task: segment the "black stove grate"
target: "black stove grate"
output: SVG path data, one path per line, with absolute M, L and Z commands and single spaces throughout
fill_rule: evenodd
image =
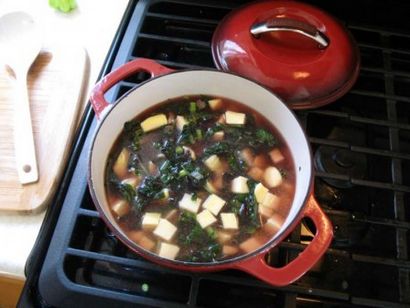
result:
M 73 174 L 57 225 L 38 282 L 38 295 L 43 306 L 57 306 L 61 307 L 110 305 L 122 307 L 139 305 L 144 306 L 169 307 L 185 305 L 207 307 L 337 307 L 341 306 L 396 307 L 410 306 L 410 47 L 410 31 L 389 31 L 368 20 L 363 22 L 359 12 L 356 16 L 340 4 L 314 1 L 344 21 L 358 42 L 362 59 L 362 69 L 357 83 L 349 93 L 331 105 L 316 110 L 296 112 L 307 132 L 314 153 L 316 169 L 315 190 L 316 197 L 334 224 L 335 237 L 331 247 L 316 267 L 294 284 L 281 288 L 274 288 L 238 271 L 228 271 L 206 274 L 183 273 L 161 267 L 144 260 L 130 251 L 116 239 L 104 225 L 90 198 L 86 181 L 87 152 L 96 124 L 93 120 Z M 113 56 L 113 69 L 137 57 L 148 57 L 175 69 L 213 67 L 210 45 L 212 34 L 219 21 L 232 9 L 238 6 L 239 2 L 193 1 L 147 1 L 136 3 L 117 51 Z M 281 266 L 292 260 L 310 239 L 309 231 L 310 223 L 306 220 L 281 244 L 269 254 L 268 260 L 272 265 Z M 147 74 L 139 74 L 121 82 L 108 93 L 107 99 L 113 101 L 139 83 L 148 78 Z

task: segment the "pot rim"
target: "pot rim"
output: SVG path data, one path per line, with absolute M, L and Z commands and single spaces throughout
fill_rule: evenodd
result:
M 313 188 L 314 170 L 312 156 L 312 151 L 305 131 L 295 113 L 285 102 L 270 89 L 252 79 L 230 72 L 221 71 L 216 69 L 208 68 L 210 69 L 185 69 L 172 71 L 165 74 L 149 78 L 130 89 L 114 102 L 111 107 L 97 124 L 88 154 L 88 165 L 87 180 L 90 193 L 94 204 L 102 219 L 116 237 L 130 249 L 140 255 L 147 259 L 170 267 L 177 268 L 183 267 L 187 270 L 209 270 L 221 268 L 234 267 L 228 266 L 247 260 L 251 259 L 273 248 L 285 238 L 294 228 L 300 221 L 305 207 L 309 198 L 312 194 Z M 294 120 L 301 130 L 306 142 L 308 148 L 309 160 L 311 161 L 310 170 L 309 188 L 303 200 L 303 204 L 299 209 L 293 220 L 288 227 L 273 235 L 272 238 L 258 248 L 251 252 L 234 257 L 218 261 L 208 262 L 196 262 L 166 259 L 153 252 L 146 250 L 133 241 L 127 236 L 123 235 L 107 216 L 104 211 L 98 200 L 94 189 L 93 180 L 91 176 L 91 169 L 94 145 L 100 130 L 104 123 L 109 117 L 110 113 L 129 95 L 134 91 L 139 89 L 151 81 L 172 74 L 179 74 L 193 71 L 201 72 L 206 71 L 221 74 L 231 75 L 248 81 L 262 88 L 278 99 L 290 112 Z M 153 107 L 149 105 L 147 108 Z

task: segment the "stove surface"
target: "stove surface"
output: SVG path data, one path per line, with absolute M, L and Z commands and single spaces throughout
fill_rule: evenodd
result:
M 88 191 L 86 176 L 88 151 L 96 125 L 93 113 L 90 109 L 83 121 L 65 176 L 43 230 L 26 269 L 28 278 L 20 303 L 20 307 L 136 307 L 341 307 L 363 306 L 368 307 L 410 307 L 410 34 L 409 27 L 403 28 L 410 6 L 403 1 L 394 1 L 395 5 L 387 8 L 371 1 L 355 1 L 356 10 L 352 11 L 352 2 L 306 1 L 325 9 L 345 23 L 357 41 L 361 52 L 362 67 L 358 81 L 350 92 L 334 103 L 319 109 L 296 112 L 307 133 L 314 155 L 316 171 L 315 196 L 333 223 L 335 236 L 330 249 L 315 267 L 294 284 L 281 288 L 270 286 L 244 273 L 232 270 L 205 274 L 186 273 L 168 269 L 148 262 L 130 251 L 114 237 L 101 220 Z M 139 56 L 154 59 L 162 64 L 176 69 L 213 68 L 210 41 L 215 27 L 227 13 L 245 1 L 220 2 L 214 1 L 147 1 L 131 1 L 102 71 L 102 75 Z M 309 221 L 303 221 L 286 240 L 270 252 L 267 261 L 275 267 L 283 266 L 297 256 L 311 239 L 314 231 Z M 106 96 L 111 103 L 139 83 L 148 78 L 147 74 L 140 73 L 119 83 Z M 387 20 L 387 15 L 398 17 Z

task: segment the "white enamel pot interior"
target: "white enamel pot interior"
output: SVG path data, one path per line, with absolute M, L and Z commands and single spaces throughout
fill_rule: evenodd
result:
M 200 70 L 178 71 L 173 72 L 150 60 L 139 60 L 126 64 L 133 67 L 122 67 L 105 78 L 95 87 L 91 99 L 94 108 L 98 116 L 102 118 L 97 130 L 90 150 L 89 171 L 89 186 L 94 201 L 104 220 L 117 236 L 122 241 L 133 250 L 151 260 L 168 266 L 186 270 L 211 270 L 227 268 L 240 268 L 274 285 L 286 285 L 299 277 L 310 268 L 293 269 L 289 267 L 291 277 L 274 278 L 281 273 L 266 275 L 257 272 L 273 269 L 278 270 L 263 264 L 263 270 L 261 265 L 264 253 L 276 245 L 291 231 L 303 216 L 310 216 L 313 221 L 318 220 L 319 224 L 323 223 L 322 218 L 314 219 L 303 210 L 310 207 L 315 215 L 322 214 L 314 199 L 310 197 L 312 185 L 312 163 L 310 147 L 304 132 L 293 113 L 280 99 L 267 89 L 252 81 L 233 74 L 211 70 Z M 294 161 L 296 176 L 296 186 L 294 199 L 288 215 L 281 228 L 267 244 L 252 253 L 214 264 L 194 264 L 186 262 L 165 259 L 143 249 L 131 240 L 120 229 L 109 208 L 104 187 L 105 169 L 107 158 L 114 142 L 120 134 L 125 123 L 152 106 L 168 99 L 189 95 L 201 95 L 228 98 L 248 105 L 269 119 L 285 140 L 289 148 Z M 142 70 L 150 72 L 153 78 L 127 93 L 117 101 L 111 109 L 103 99 L 103 94 L 113 85 L 133 72 Z M 325 227 L 327 239 L 320 239 L 321 249 L 315 249 L 317 255 L 310 256 L 310 263 L 317 261 L 330 243 L 329 227 L 331 223 L 325 222 Z M 311 267 L 315 264 L 298 264 L 299 267 Z M 316 226 L 319 232 L 322 226 Z

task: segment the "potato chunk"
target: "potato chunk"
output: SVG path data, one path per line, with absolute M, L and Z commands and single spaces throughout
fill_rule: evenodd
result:
M 206 182 L 204 186 L 204 189 L 210 193 L 215 193 L 219 190 L 213 185 L 213 183 L 208 180 L 206 180 Z
M 241 156 L 245 162 L 247 166 L 252 167 L 252 166 L 254 162 L 255 156 L 253 152 L 249 147 L 242 149 L 240 153 Z
M 244 113 L 240 113 L 231 111 L 226 111 L 225 114 L 225 119 L 227 124 L 236 125 L 241 125 L 245 124 L 246 116 Z
M 257 202 L 260 203 L 263 201 L 266 195 L 269 191 L 269 189 L 265 187 L 262 183 L 258 183 L 255 187 L 254 192 L 255 197 Z
M 273 214 L 273 210 L 270 208 L 266 207 L 261 204 L 258 204 L 258 213 L 265 217 L 271 217 Z
M 183 146 L 184 153 L 185 153 L 189 154 L 192 159 L 192 160 L 196 160 L 196 155 L 192 148 L 185 146 Z
M 127 184 L 130 185 L 134 188 L 136 188 L 139 184 L 141 180 L 141 178 L 136 176 L 132 176 L 132 177 L 127 178 L 120 182 L 123 184 Z
M 212 99 L 208 101 L 208 103 L 211 109 L 213 110 L 217 110 L 221 108 L 222 106 L 222 99 L 216 98 L 217 99 Z
M 263 178 L 264 172 L 261 168 L 257 167 L 252 167 L 248 172 L 247 174 L 253 179 L 257 181 L 259 181 Z
M 208 198 L 204 201 L 203 206 L 203 208 L 209 210 L 213 215 L 217 216 L 221 210 L 224 205 L 225 205 L 226 201 L 214 194 L 212 194 L 208 196 Z
M 212 155 L 205 160 L 204 159 L 204 164 L 212 171 L 217 171 L 222 168 L 222 164 L 218 156 L 216 155 Z
M 161 127 L 165 125 L 167 125 L 168 121 L 166 115 L 164 114 L 158 114 L 147 118 L 147 119 L 141 122 L 141 127 L 145 133 L 156 129 Z
M 280 198 L 277 196 L 269 192 L 268 192 L 263 199 L 261 203 L 264 206 L 270 208 L 274 210 L 277 210 L 279 205 Z
M 223 244 L 231 240 L 232 238 L 232 234 L 227 232 L 221 231 L 217 231 L 217 239 L 219 243 Z
M 196 218 L 198 222 L 201 226 L 203 228 L 205 228 L 211 225 L 217 221 L 217 220 L 212 214 L 210 211 L 205 209 L 205 210 L 198 214 Z
M 128 162 L 130 154 L 128 150 L 129 149 L 123 148 L 119 155 L 118 156 L 113 166 L 113 171 L 118 178 L 121 179 L 122 179 L 127 175 L 128 171 Z
M 179 116 L 179 114 L 176 118 L 175 123 L 176 121 L 176 128 L 180 131 L 182 131 L 184 126 L 189 123 L 188 122 L 183 116 Z
M 212 137 L 212 139 L 216 141 L 220 141 L 224 139 L 224 137 L 225 133 L 223 131 L 219 131 L 215 133 L 214 133 Z
M 222 250 L 223 255 L 225 256 L 229 256 L 237 254 L 239 250 L 237 246 L 225 245 L 223 245 Z
M 182 209 L 196 214 L 198 211 L 202 201 L 200 198 L 193 198 L 196 200 L 192 200 L 194 195 L 185 193 L 183 197 L 179 202 L 179 207 Z
M 239 245 L 239 248 L 245 252 L 248 253 L 248 252 L 252 252 L 258 248 L 263 245 L 263 243 L 259 238 L 251 237 L 250 237 Z
M 282 182 L 282 176 L 280 172 L 276 167 L 271 166 L 267 168 L 266 167 L 264 174 L 264 179 L 267 185 L 271 188 L 279 186 Z
M 269 155 L 271 159 L 274 164 L 278 164 L 284 161 L 285 159 L 285 158 L 282 153 L 279 149 L 275 148 L 269 152 Z
M 271 218 L 270 217 L 264 225 L 263 228 L 266 233 L 272 235 L 277 233 L 281 227 L 283 225 L 284 221 L 283 217 L 278 214 L 274 213 Z
M 176 232 L 177 231 L 177 227 L 175 226 L 167 220 L 165 219 L 160 219 L 158 224 L 153 233 L 157 236 L 164 240 L 169 241 L 170 241 Z
M 111 208 L 113 212 L 118 216 L 116 217 L 121 217 L 129 213 L 130 207 L 127 201 L 124 200 L 120 200 L 113 204 Z
M 235 214 L 233 213 L 221 213 L 221 217 L 224 230 L 225 229 L 234 229 L 234 230 L 238 229 L 238 220 Z
M 142 228 L 145 230 L 151 230 L 155 228 L 158 225 L 161 215 L 160 213 L 150 212 L 146 212 L 143 217 L 142 222 Z
M 248 179 L 247 178 L 242 176 L 237 176 L 239 177 L 234 178 L 231 183 L 231 191 L 234 193 L 249 193 L 249 189 L 247 183 Z
M 160 245 L 158 255 L 165 258 L 173 260 L 174 259 L 175 259 L 180 249 L 177 245 L 175 245 L 167 243 L 162 242 Z

